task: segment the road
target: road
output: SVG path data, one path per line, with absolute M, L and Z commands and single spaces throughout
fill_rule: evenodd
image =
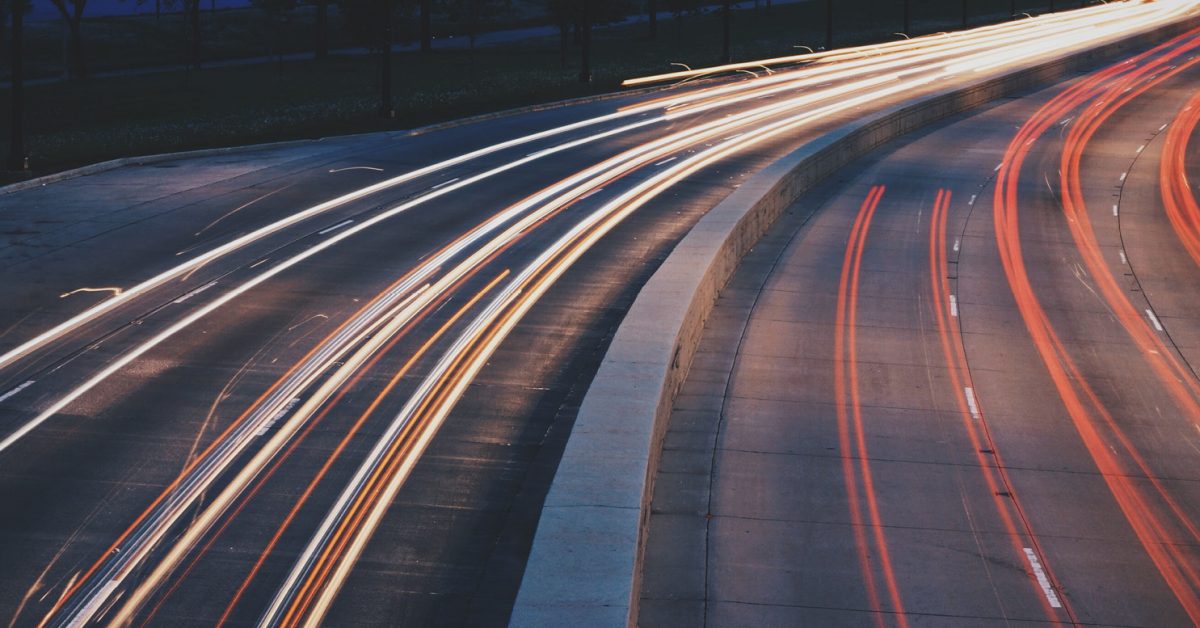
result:
M 131 167 L 3 196 L 1 275 L 7 294 L 0 316 L 0 484 L 0 603 L 16 625 L 163 624 L 500 624 L 507 619 L 539 507 L 580 397 L 617 322 L 636 290 L 693 222 L 749 173 L 855 117 L 1001 69 L 1045 59 L 1182 15 L 1187 6 L 1117 4 L 946 36 L 827 54 L 796 68 L 515 116 L 421 135 L 338 140 L 316 149 L 264 151 Z
M 1196 376 L 1200 303 L 1195 194 L 1200 40 L 1193 34 L 1064 84 L 949 121 L 881 150 L 854 172 L 803 197 L 743 268 L 712 318 L 694 374 L 676 407 L 654 499 L 642 603 L 642 625 L 1038 625 L 1179 626 L 1200 623 L 1200 492 L 1200 384 Z

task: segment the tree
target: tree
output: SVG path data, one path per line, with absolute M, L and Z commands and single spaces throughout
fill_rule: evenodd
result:
M 82 79 L 86 74 L 81 26 L 83 13 L 88 0 L 51 0 L 52 5 L 57 9 L 68 26 L 69 34 L 68 46 L 69 68 L 69 75 L 73 78 Z

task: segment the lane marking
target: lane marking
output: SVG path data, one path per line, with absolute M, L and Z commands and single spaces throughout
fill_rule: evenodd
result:
M 1113 216 L 1118 216 L 1119 214 L 1119 205 L 1115 204 L 1112 206 L 1112 210 Z
M 1034 551 L 1030 548 L 1024 548 L 1024 551 L 1034 573 L 1036 579 L 1052 608 L 1062 608 L 1062 604 L 1058 596 L 1051 585 L 1039 560 Z
M 1004 165 L 1002 161 L 1001 163 L 997 165 L 994 169 L 994 172 L 998 172 L 1003 166 Z
M 659 166 L 664 165 L 671 162 L 676 160 L 678 158 L 673 156 L 673 157 L 668 158 L 652 165 L 656 166 L 655 167 Z
M 1147 145 L 1143 144 L 1136 150 L 1137 154 L 1140 154 L 1145 150 L 1146 146 Z
M 597 188 L 578 198 L 575 202 L 580 202 L 606 189 L 602 187 L 601 188 Z
M 249 266 L 250 270 L 251 269 L 255 268 L 269 261 L 270 258 L 264 258 Z
M 979 410 L 973 389 L 970 387 L 964 387 L 965 396 L 971 416 L 975 419 L 981 419 Z
M 192 297 L 201 293 L 216 285 L 218 282 L 214 280 L 174 300 L 172 303 L 177 304 L 183 303 Z
M 953 247 L 953 251 L 955 252 L 959 252 L 960 248 L 960 239 L 956 237 Z
M 0 403 L 1 403 L 13 397 L 36 382 L 33 380 L 28 380 L 12 389 L 6 393 L 0 396 Z
M 970 199 L 968 204 L 973 206 L 977 198 L 977 194 L 973 194 Z
M 1121 260 L 1122 264 L 1124 265 L 1128 265 L 1128 263 L 1126 255 L 1124 251 L 1120 249 L 1119 253 Z
M 949 297 L 950 312 L 952 317 L 958 317 L 958 309 L 956 296 L 952 293 Z
M 112 292 L 114 296 L 120 296 L 123 291 L 121 287 L 103 287 L 99 288 L 83 287 L 60 295 L 60 299 L 79 293 L 88 292 Z
M 317 235 L 325 235 L 329 233 L 337 230 L 347 226 L 353 223 L 355 221 L 353 219 L 349 219 L 342 222 L 327 228 L 319 231 Z
M 301 400 L 300 397 L 294 397 L 283 407 L 278 410 L 269 420 L 265 422 L 257 429 L 253 433 L 255 437 L 260 437 L 264 435 L 280 420 L 289 414 Z
M 461 179 L 457 178 L 452 179 L 436 185 L 430 188 L 430 190 L 436 190 L 443 187 L 459 181 Z
M 1159 320 L 1155 314 L 1151 309 L 1147 308 L 1145 311 L 1147 315 L 1157 330 L 1161 332 L 1165 330 L 1164 329 Z
M 1159 132 L 1160 132 L 1166 129 L 1169 125 L 1169 122 L 1168 124 L 1164 124 L 1159 128 Z
M 331 173 L 335 173 L 347 171 L 360 170 L 366 170 L 378 172 L 382 172 L 384 170 L 382 168 L 366 166 L 355 166 L 353 167 L 347 167 L 335 169 L 331 169 L 327 172 Z
M 1123 172 L 1120 176 L 1120 181 L 1123 182 L 1127 179 L 1128 172 Z

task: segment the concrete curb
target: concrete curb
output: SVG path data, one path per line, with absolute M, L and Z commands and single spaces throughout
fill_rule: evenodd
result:
M 183 159 L 195 159 L 221 155 L 306 145 L 332 140 L 341 140 L 358 137 L 410 137 L 447 129 L 501 118 L 572 106 L 580 106 L 613 99 L 668 89 L 662 85 L 644 88 L 605 93 L 541 103 L 431 124 L 407 130 L 377 132 L 236 146 L 193 150 L 114 159 L 0 186 L 0 196 L 35 188 L 65 180 L 100 173 L 130 165 L 143 165 Z
M 885 143 L 921 127 L 1013 93 L 1045 85 L 1127 51 L 1157 43 L 1200 24 L 1200 18 L 1192 17 L 1165 28 L 1151 30 L 1049 62 L 982 81 L 969 87 L 936 93 L 848 124 L 804 146 L 755 175 L 703 217 L 644 286 L 618 330 L 585 397 L 545 502 L 509 626 L 636 626 L 641 569 L 653 482 L 674 399 L 686 376 L 708 316 L 720 292 L 742 258 L 794 200 L 830 174 Z

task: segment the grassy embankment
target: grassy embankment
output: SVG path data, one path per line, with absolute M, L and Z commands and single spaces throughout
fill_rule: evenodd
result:
M 170 151 L 407 128 L 494 110 L 614 90 L 627 77 L 669 70 L 670 61 L 697 67 L 715 63 L 720 52 L 721 24 L 716 14 L 661 21 L 657 40 L 649 40 L 645 24 L 599 29 L 594 36 L 594 82 L 588 86 L 577 83 L 578 51 L 571 46 L 564 63 L 557 36 L 476 50 L 435 50 L 433 54 L 403 53 L 393 57 L 396 118 L 388 121 L 378 116 L 380 79 L 377 59 L 365 55 L 334 56 L 323 62 L 302 61 L 87 79 L 27 87 L 27 145 L 35 175 L 112 158 Z M 743 60 L 796 53 L 796 45 L 820 46 L 824 41 L 823 1 L 777 6 L 769 12 L 764 7 L 735 12 L 733 58 Z M 881 11 L 872 0 L 837 0 L 846 12 L 838 17 L 836 45 L 895 39 L 901 17 L 898 1 Z M 960 0 L 921 1 L 914 17 L 914 32 L 933 32 L 958 27 Z M 972 0 L 972 25 L 1006 18 L 1008 0 Z M 247 26 L 234 26 L 235 12 L 217 14 L 243 43 L 241 57 L 265 54 L 249 45 Z M 294 28 L 276 50 L 301 49 L 312 37 L 311 26 Z M 0 120 L 9 120 L 7 89 L 1 90 Z M 0 150 L 7 151 L 8 127 L 0 131 Z M 221 56 L 237 57 L 238 47 L 230 43 Z M 1037 11 L 1034 1 L 1020 1 L 1021 10 Z M 335 27 L 333 49 L 345 38 Z M 115 58 L 111 50 L 98 58 Z M 245 11 L 241 19 L 257 19 Z

